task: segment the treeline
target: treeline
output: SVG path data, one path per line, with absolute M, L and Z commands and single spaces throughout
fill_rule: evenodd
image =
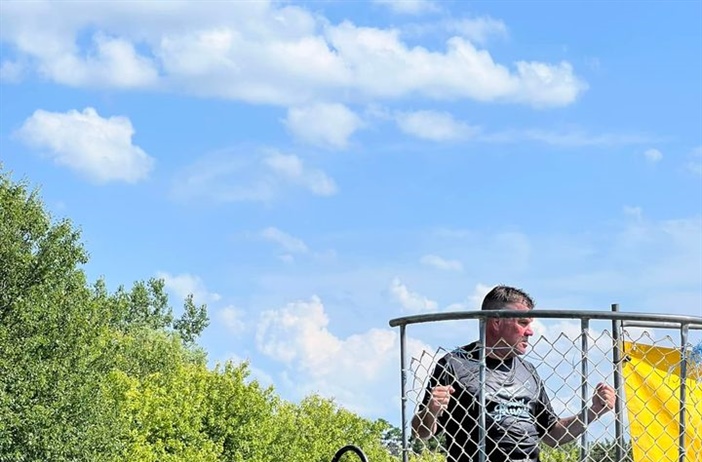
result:
M 298 403 L 288 402 L 250 378 L 247 364 L 224 363 L 213 370 L 207 367 L 205 352 L 195 342 L 209 322 L 205 305 L 197 306 L 191 297 L 186 298 L 181 316 L 175 318 L 161 279 L 137 282 L 130 288 L 109 292 L 104 281 L 89 283 L 81 267 L 89 259 L 78 232 L 68 220 L 53 221 L 47 213 L 37 192 L 0 170 L 0 462 L 120 461 L 167 462 L 241 461 L 252 462 L 289 461 L 330 461 L 336 450 L 347 444 L 358 444 L 374 462 L 394 460 L 381 442 L 388 423 L 364 419 L 319 396 L 310 396 Z
M 206 306 L 195 304 L 191 296 L 184 300 L 182 314 L 175 318 L 161 280 L 136 281 L 131 287 L 109 292 L 104 281 L 89 282 L 82 268 L 89 257 L 69 219 L 54 221 L 46 211 L 36 190 L 21 182 L 14 182 L 0 165 L 0 462 L 278 462 L 328 462 L 339 448 L 350 443 L 361 447 L 371 462 L 400 461 L 401 443 L 400 430 L 383 420 L 368 420 L 336 405 L 332 400 L 312 395 L 295 404 L 281 399 L 272 387 L 264 387 L 249 377 L 248 365 L 228 362 L 211 369 L 207 367 L 206 354 L 197 344 L 197 339 L 209 323 Z M 436 445 L 424 451 L 415 441 L 410 459 L 414 461 L 444 461 Z M 348 454 L 342 461 L 358 460 L 354 454 Z

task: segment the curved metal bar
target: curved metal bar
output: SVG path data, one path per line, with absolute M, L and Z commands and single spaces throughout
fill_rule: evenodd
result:
M 702 317 L 665 314 L 631 313 L 600 311 L 568 310 L 542 310 L 538 309 L 526 312 L 517 310 L 486 310 L 435 313 L 409 316 L 389 320 L 390 327 L 396 327 L 404 325 L 454 320 L 494 318 L 517 318 L 524 317 L 558 319 L 578 319 L 585 318 L 601 320 L 624 320 L 674 323 L 678 326 L 685 324 L 702 324 Z
M 362 462 L 368 462 L 367 458 L 361 449 L 354 445 L 347 445 L 338 450 L 330 462 L 338 462 L 343 454 L 350 451 L 356 454 L 360 458 Z

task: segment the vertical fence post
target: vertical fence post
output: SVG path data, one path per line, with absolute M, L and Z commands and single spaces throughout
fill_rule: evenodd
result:
M 481 316 L 479 329 L 480 331 L 479 376 L 479 458 L 479 462 L 486 462 L 486 422 L 485 391 L 486 369 L 486 350 L 485 346 L 486 330 L 486 319 Z
M 622 376 L 622 357 L 620 337 L 621 331 L 621 322 L 612 318 L 612 333 L 613 347 L 612 351 L 613 359 L 613 367 L 614 385 L 616 398 L 615 405 L 615 438 L 616 444 L 615 451 L 616 461 L 623 461 L 624 440 L 623 429 L 623 407 Z M 611 311 L 615 313 L 619 311 L 619 304 L 611 304 Z
M 582 318 L 581 321 L 581 404 L 581 419 L 585 429 L 581 435 L 580 461 L 584 462 L 587 458 L 587 439 L 588 414 L 587 410 L 588 394 L 588 377 L 589 373 L 588 368 L 588 348 L 589 326 L 589 318 Z
M 683 323 L 680 328 L 681 348 L 680 381 L 680 407 L 679 430 L 679 462 L 685 462 L 685 456 L 686 418 L 685 408 L 686 404 L 686 389 L 687 367 L 687 347 L 689 324 Z
M 402 429 L 401 427 L 402 435 L 402 458 L 403 462 L 408 462 L 408 450 L 407 420 L 406 411 L 407 403 L 406 380 L 407 375 L 406 368 L 406 331 L 405 333 L 406 325 L 402 324 L 400 327 L 400 355 L 401 377 L 401 411 Z

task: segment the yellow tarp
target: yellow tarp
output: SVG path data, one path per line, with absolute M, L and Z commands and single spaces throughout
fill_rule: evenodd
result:
M 675 349 L 625 342 L 624 351 L 630 360 L 623 365 L 624 386 L 633 453 L 635 462 L 679 462 L 680 387 L 681 383 L 680 370 L 680 351 Z M 686 385 L 686 457 L 685 462 L 702 462 L 702 369 L 688 361 Z

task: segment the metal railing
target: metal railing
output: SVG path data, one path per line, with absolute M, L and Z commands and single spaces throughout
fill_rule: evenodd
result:
M 507 310 L 448 312 L 408 316 L 390 320 L 389 325 L 400 329 L 400 338 L 402 461 L 408 462 L 410 453 L 408 407 L 412 400 L 410 394 L 416 395 L 415 410 L 422 406 L 422 395 L 426 390 L 431 371 L 437 362 L 436 356 L 430 358 L 433 367 L 424 367 L 425 357 L 412 358 L 414 369 L 408 365 L 407 330 L 410 325 L 452 321 L 479 320 L 479 353 L 476 358 L 479 384 L 477 395 L 479 416 L 472 424 L 478 428 L 478 461 L 488 461 L 487 443 L 495 443 L 490 438 L 490 429 L 486 417 L 486 354 L 485 350 L 486 320 L 493 318 L 529 318 L 555 320 L 579 321 L 579 335 L 569 337 L 560 333 L 556 339 L 546 331 L 534 343 L 526 358 L 533 354 L 540 360 L 540 371 L 550 372 L 543 381 L 550 394 L 557 397 L 563 391 L 571 391 L 579 395 L 580 420 L 586 425 L 590 424 L 586 410 L 593 379 L 611 376 L 617 398 L 613 411 L 615 458 L 612 462 L 625 460 L 629 453 L 631 444 L 640 444 L 639 440 L 625 434 L 627 417 L 630 430 L 640 424 L 637 419 L 644 418 L 644 414 L 625 413 L 625 383 L 622 367 L 625 363 L 629 374 L 629 355 L 623 349 L 626 344 L 634 351 L 642 340 L 649 343 L 653 340 L 645 330 L 636 338 L 632 337 L 638 329 L 673 329 L 679 333 L 679 342 L 667 336 L 650 347 L 677 352 L 677 364 L 672 364 L 679 387 L 677 397 L 677 459 L 658 459 L 657 462 L 685 462 L 691 429 L 687 427 L 689 354 L 688 334 L 690 330 L 702 330 L 702 317 L 637 313 L 621 313 L 615 303 L 609 311 L 544 310 L 521 311 Z M 589 441 L 590 431 L 584 431 L 579 435 L 578 460 L 588 461 L 588 451 L 592 446 Z M 611 322 L 611 332 L 604 328 L 597 337 L 591 331 L 592 323 Z M 571 374 L 559 372 L 565 366 L 579 372 L 579 384 L 572 384 Z M 609 435 L 611 425 L 601 424 L 601 433 Z M 692 411 L 702 414 L 702 400 Z M 702 460 L 702 448 L 699 453 L 688 461 Z M 442 356 L 450 354 L 450 350 L 438 349 Z M 671 348 L 661 347 L 657 344 L 668 342 Z M 666 401 L 663 406 L 676 407 Z M 410 389 L 410 379 L 415 386 Z M 628 394 L 637 394 L 636 389 Z M 546 350 L 542 354 L 535 350 Z M 593 363 L 593 357 L 600 360 Z M 474 461 L 475 455 L 468 455 Z M 702 394 L 702 384 L 698 390 Z

